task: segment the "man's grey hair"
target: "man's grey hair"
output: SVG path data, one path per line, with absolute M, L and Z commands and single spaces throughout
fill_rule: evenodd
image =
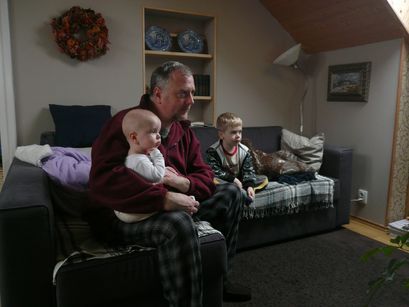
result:
M 193 74 L 189 67 L 179 62 L 175 61 L 169 61 L 164 63 L 153 71 L 150 82 L 150 88 L 149 93 L 152 97 L 154 88 L 158 87 L 162 89 L 166 86 L 169 80 L 170 74 L 175 71 L 179 71 L 183 74 L 187 76 L 192 76 Z

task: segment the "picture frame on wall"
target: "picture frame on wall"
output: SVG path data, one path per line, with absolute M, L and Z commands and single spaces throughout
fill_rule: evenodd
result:
M 332 65 L 328 67 L 328 78 L 327 101 L 346 101 L 367 102 L 369 90 L 370 80 L 371 62 L 363 62 L 359 63 L 355 63 L 338 65 Z

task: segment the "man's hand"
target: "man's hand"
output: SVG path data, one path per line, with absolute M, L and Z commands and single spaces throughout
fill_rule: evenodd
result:
M 165 197 L 164 208 L 165 211 L 171 211 L 182 210 L 192 215 L 198 211 L 199 203 L 199 202 L 194 199 L 194 198 L 181 193 L 171 192 L 167 192 Z
M 174 188 L 183 193 L 185 193 L 189 191 L 190 185 L 190 180 L 185 177 L 181 176 L 176 170 L 171 167 L 166 167 L 164 176 L 163 181 L 164 184 Z

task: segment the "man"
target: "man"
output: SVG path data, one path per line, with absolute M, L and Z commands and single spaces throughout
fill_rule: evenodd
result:
M 88 216 L 91 225 L 101 239 L 117 243 L 138 244 L 156 247 L 158 252 L 159 270 L 165 296 L 171 306 L 179 307 L 188 306 L 201 306 L 202 284 L 200 245 L 193 218 L 208 220 L 224 234 L 226 240 L 229 268 L 236 249 L 239 221 L 243 203 L 240 190 L 232 184 L 221 185 L 216 188 L 213 183 L 213 174 L 209 166 L 204 163 L 200 151 L 200 145 L 187 120 L 189 111 L 194 102 L 193 97 L 195 89 L 192 73 L 188 67 L 178 62 L 166 62 L 152 73 L 149 95 L 143 95 L 138 108 L 148 109 L 157 115 L 162 123 L 161 136 L 162 140 L 159 149 L 163 155 L 167 166 L 163 182 L 159 184 L 152 184 L 124 166 L 124 161 L 129 148 L 128 143 L 122 132 L 122 119 L 131 109 L 124 110 L 115 115 L 105 126 L 92 148 L 92 166 L 90 176 L 90 195 L 95 208 Z M 251 298 L 250 289 L 231 283 L 226 276 L 224 282 L 224 300 L 247 300 Z M 158 213 L 145 220 L 135 223 L 123 223 L 115 217 L 114 210 L 130 213 Z

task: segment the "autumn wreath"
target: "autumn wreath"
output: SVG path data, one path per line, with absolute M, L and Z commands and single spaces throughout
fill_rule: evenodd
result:
M 108 38 L 108 30 L 105 24 L 105 21 L 101 14 L 89 9 L 85 9 L 75 6 L 59 17 L 52 19 L 51 24 L 55 40 L 61 51 L 73 58 L 83 61 L 99 57 L 107 52 L 109 43 Z

